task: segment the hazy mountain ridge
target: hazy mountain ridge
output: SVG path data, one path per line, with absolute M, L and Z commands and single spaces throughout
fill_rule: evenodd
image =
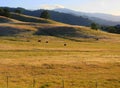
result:
M 99 24 L 104 25 L 110 25 L 111 26 L 116 25 L 120 23 L 120 16 L 115 16 L 110 14 L 98 13 L 93 13 L 81 12 L 68 9 L 64 8 L 57 8 L 59 9 L 54 9 L 54 11 L 57 11 L 63 13 L 67 13 L 72 14 L 76 16 L 82 16 L 88 18 L 93 21 L 94 21 Z
M 99 13 L 91 13 L 87 12 L 75 11 L 70 9 L 64 8 L 56 8 L 58 9 L 54 9 L 54 11 L 57 11 L 71 14 L 79 16 L 83 16 L 94 17 L 99 18 L 110 21 L 120 22 L 120 16 L 116 16 L 111 14 Z

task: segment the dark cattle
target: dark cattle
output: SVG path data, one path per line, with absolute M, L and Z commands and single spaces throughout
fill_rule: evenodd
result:
M 98 41 L 100 39 L 98 38 L 94 38 Z
M 30 42 L 30 40 L 27 40 L 27 42 Z
M 47 43 L 48 43 L 48 41 L 44 42 Z
M 38 40 L 38 42 L 41 42 L 41 40 Z
M 67 46 L 67 44 L 64 44 L 64 46 Z

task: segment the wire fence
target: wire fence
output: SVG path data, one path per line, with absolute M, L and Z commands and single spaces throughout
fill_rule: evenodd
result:
M 110 88 L 120 88 L 120 82 L 119 80 L 117 84 L 114 84 L 113 82 L 108 82 L 105 84 L 105 83 L 103 84 L 96 80 L 81 80 L 79 81 L 79 85 L 75 82 L 74 81 L 68 82 L 68 80 L 64 79 L 60 78 L 62 79 L 59 79 L 56 83 L 54 80 L 50 79 L 51 80 L 46 80 L 42 82 L 36 78 L 32 78 L 31 80 L 28 81 L 30 82 L 24 81 L 24 85 L 22 84 L 23 82 L 16 81 L 10 80 L 14 77 L 8 76 L 7 76 L 3 78 L 5 79 L 1 81 L 0 80 L 1 84 L 0 82 L 0 88 L 107 88 L 109 84 L 110 86 L 111 84 L 112 83 L 112 85 L 111 87 L 109 87 Z M 16 79 L 19 80 L 19 79 L 20 78 Z

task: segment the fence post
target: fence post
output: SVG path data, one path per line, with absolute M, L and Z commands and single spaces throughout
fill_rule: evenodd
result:
M 98 84 L 96 80 L 96 88 L 98 88 Z
M 36 81 L 37 80 L 33 79 L 33 88 L 35 88 Z
M 66 88 L 64 86 L 64 79 L 62 79 L 62 88 Z
M 6 82 L 7 88 L 9 87 L 9 83 L 8 85 L 9 81 L 9 77 L 7 75 L 6 80 Z

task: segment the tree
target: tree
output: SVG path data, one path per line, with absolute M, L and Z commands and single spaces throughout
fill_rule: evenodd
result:
M 116 33 L 117 30 L 116 29 L 114 26 L 111 26 L 107 27 L 108 32 L 112 33 Z
M 0 15 L 2 16 L 4 12 L 4 11 L 1 7 L 0 9 Z
M 13 12 L 20 14 L 23 12 L 19 9 L 17 9 Z
M 11 15 L 8 9 L 6 8 L 2 9 L 1 7 L 0 10 L 0 15 L 3 16 L 10 17 Z
M 11 16 L 10 12 L 8 8 L 4 8 L 3 11 L 2 16 L 10 17 Z
M 41 13 L 40 17 L 42 18 L 49 19 L 50 17 L 50 15 L 48 11 L 46 10 L 45 10 Z
M 99 28 L 98 24 L 94 23 L 91 24 L 91 29 L 99 30 L 97 29 Z
M 120 26 L 118 25 L 114 26 L 109 26 L 105 28 L 105 31 L 112 33 L 115 33 L 120 34 Z

